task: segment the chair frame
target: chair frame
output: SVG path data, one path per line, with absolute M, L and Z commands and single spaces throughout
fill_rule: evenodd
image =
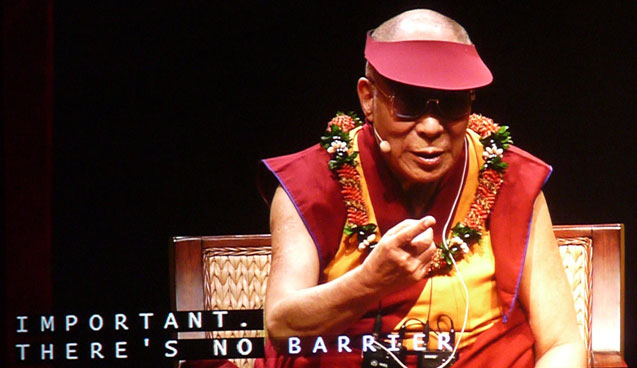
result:
M 592 283 L 592 313 L 591 336 L 592 352 L 591 367 L 627 367 L 624 358 L 624 280 L 625 276 L 624 229 L 623 224 L 599 224 L 595 225 L 554 225 L 555 238 L 564 238 L 587 237 L 592 239 L 593 248 Z M 207 248 L 249 247 L 270 248 L 270 234 L 265 234 L 251 235 L 202 236 L 194 237 L 173 237 L 171 244 L 171 298 L 173 311 L 204 310 L 204 288 L 203 253 Z M 205 338 L 204 332 L 180 333 L 180 338 Z
M 554 225 L 554 231 L 557 238 L 590 237 L 593 243 L 592 312 L 591 336 L 592 340 L 592 367 L 628 367 L 624 361 L 624 309 L 625 301 L 624 296 L 625 264 L 625 241 L 623 224 L 600 224 L 596 225 Z

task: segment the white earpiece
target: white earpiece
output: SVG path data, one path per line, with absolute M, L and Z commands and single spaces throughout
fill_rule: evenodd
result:
M 383 140 L 379 133 L 377 131 L 375 127 L 373 127 L 374 133 L 379 145 L 379 148 L 381 152 L 386 154 L 390 152 L 391 150 L 391 146 L 389 142 L 385 140 Z

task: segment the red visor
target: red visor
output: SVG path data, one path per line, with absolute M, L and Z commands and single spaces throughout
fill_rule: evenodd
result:
M 477 52 L 475 46 L 453 42 L 422 40 L 387 42 L 376 41 L 371 38 L 371 30 L 367 35 L 365 51 L 365 57 L 378 73 L 391 80 L 406 84 L 422 87 L 447 90 L 464 90 L 478 88 L 489 84 L 493 79 L 492 74 L 483 62 Z

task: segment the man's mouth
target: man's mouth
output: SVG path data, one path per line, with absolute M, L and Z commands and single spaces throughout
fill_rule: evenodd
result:
M 434 149 L 436 150 L 426 150 L 415 152 L 414 153 L 418 160 L 417 160 L 420 165 L 426 167 L 430 167 L 437 166 L 440 162 L 442 158 L 443 150 Z

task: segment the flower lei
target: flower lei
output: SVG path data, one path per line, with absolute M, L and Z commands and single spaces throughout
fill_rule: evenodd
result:
M 341 186 L 341 190 L 347 213 L 347 217 L 344 232 L 350 238 L 354 233 L 358 242 L 358 249 L 363 250 L 369 246 L 370 250 L 377 242 L 376 235 L 377 225 L 369 222 L 368 212 L 362 196 L 361 189 L 360 175 L 356 169 L 356 159 L 358 152 L 352 150 L 352 144 L 349 132 L 355 128 L 363 125 L 362 121 L 352 112 L 345 114 L 339 111 L 336 116 L 328 123 L 328 127 L 321 139 L 321 145 L 331 156 L 328 166 L 336 175 Z
M 468 128 L 480 135 L 480 141 L 484 148 L 483 157 L 485 161 L 480 170 L 476 192 L 472 203 L 466 217 L 452 228 L 449 241 L 436 244 L 436 249 L 428 270 L 428 275 L 449 273 L 453 263 L 451 259 L 460 260 L 469 251 L 470 247 L 481 241 L 482 233 L 500 187 L 508 164 L 501 159 L 512 142 L 507 126 L 500 127 L 490 119 L 473 113 L 469 118 Z M 321 145 L 332 156 L 327 165 L 336 175 L 340 184 L 347 215 L 344 233 L 348 238 L 355 234 L 359 250 L 372 249 L 377 243 L 377 225 L 369 222 L 368 212 L 361 191 L 360 175 L 356 169 L 355 158 L 359 155 L 353 148 L 349 131 L 363 124 L 354 113 L 344 114 L 340 112 L 328 123 L 327 129 L 321 139 Z

